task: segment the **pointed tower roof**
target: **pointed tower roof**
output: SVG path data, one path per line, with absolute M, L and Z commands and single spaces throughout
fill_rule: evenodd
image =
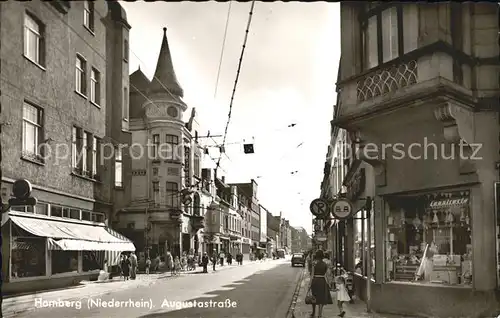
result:
M 163 93 L 167 90 L 175 96 L 179 97 L 183 97 L 183 90 L 178 81 L 174 69 L 171 54 L 166 34 L 167 28 L 163 28 L 163 38 L 161 48 L 158 59 L 156 70 L 149 89 L 149 93 Z

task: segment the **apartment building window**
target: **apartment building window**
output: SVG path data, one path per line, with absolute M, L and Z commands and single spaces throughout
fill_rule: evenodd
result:
M 158 158 L 158 154 L 160 143 L 160 136 L 157 134 L 153 135 L 153 137 L 152 154 L 153 158 Z
M 77 127 L 73 127 L 72 130 L 72 167 L 74 172 L 78 170 L 79 164 L 78 152 L 79 138 L 78 140 L 79 134 L 79 130 Z
M 92 177 L 97 180 L 99 179 L 98 162 L 98 158 L 100 157 L 99 152 L 101 142 L 99 138 L 95 137 L 93 137 L 92 144 Z
M 179 205 L 179 193 L 178 184 L 174 182 L 166 182 L 166 200 L 167 206 L 172 207 L 178 207 Z
M 123 187 L 123 182 L 122 177 L 123 173 L 122 160 L 122 151 L 121 147 L 118 146 L 116 149 L 115 158 L 115 187 Z
M 40 108 L 30 104 L 24 101 L 23 110 L 23 156 L 26 156 L 36 160 L 41 160 L 42 152 L 41 145 L 43 142 L 43 110 Z
M 159 187 L 159 183 L 160 182 L 157 181 L 153 182 L 153 197 L 154 203 L 156 206 L 160 205 L 160 198 L 159 196 L 160 192 Z
M 394 59 L 404 54 L 402 26 L 403 20 L 403 5 L 380 5 L 362 14 L 361 19 L 361 24 L 363 44 L 363 63 L 365 69 L 369 69 Z
M 94 30 L 94 5 L 93 1 L 84 1 L 84 12 L 83 23 L 85 27 L 89 30 L 93 32 Z
M 191 167 L 190 163 L 191 155 L 191 151 L 190 147 L 184 147 L 184 174 L 185 186 L 188 187 L 191 185 L 190 174 L 190 167 Z
M 200 178 L 201 169 L 200 166 L 200 156 L 198 154 L 194 154 L 194 168 L 193 172 L 194 176 Z
M 127 40 L 124 40 L 124 50 L 123 55 L 124 53 L 124 58 L 125 62 L 128 62 L 129 56 L 129 44 Z
M 84 175 L 89 175 L 89 168 L 90 168 L 88 163 L 89 157 L 88 155 L 89 151 L 89 140 L 91 137 L 89 133 L 85 132 L 83 132 L 83 136 L 81 153 L 82 157 L 82 171 Z
M 122 116 L 123 120 L 128 121 L 129 115 L 129 103 L 128 96 L 129 98 L 128 89 L 125 87 L 123 90 L 123 95 L 124 93 L 123 99 Z
M 26 58 L 39 65 L 43 66 L 45 61 L 44 60 L 44 35 L 45 27 L 39 20 L 29 13 L 25 13 L 24 20 L 24 54 Z
M 90 75 L 91 80 L 90 93 L 90 98 L 91 102 L 97 105 L 101 104 L 100 103 L 100 72 L 94 68 L 92 68 L 91 71 L 91 77 Z
M 75 77 L 76 91 L 82 95 L 86 95 L 86 61 L 82 56 L 78 55 L 77 54 L 76 61 L 76 79 Z
M 178 151 L 179 137 L 175 135 L 166 134 L 166 143 L 167 151 L 166 158 L 169 159 L 174 160 L 178 160 L 179 158 L 179 154 L 177 154 Z

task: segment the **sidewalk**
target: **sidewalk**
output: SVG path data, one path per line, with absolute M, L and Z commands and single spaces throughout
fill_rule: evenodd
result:
M 345 318 L 403 318 L 401 317 L 410 318 L 410 317 L 386 314 L 372 313 L 366 313 L 366 305 L 362 300 L 357 300 L 352 304 L 344 304 Z M 304 301 L 310 281 L 310 277 L 306 269 L 301 284 L 292 317 L 295 318 L 307 318 L 311 317 L 312 309 L 312 305 L 306 305 Z M 332 293 L 333 305 L 326 305 L 323 309 L 322 317 L 327 318 L 334 317 L 338 317 L 339 312 L 336 299 L 336 294 L 335 292 Z M 317 318 L 317 311 L 316 316 Z
M 125 281 L 117 277 L 107 281 L 102 282 L 94 281 L 82 281 L 79 285 L 69 287 L 64 289 L 52 290 L 38 292 L 5 298 L 3 299 L 2 306 L 3 317 L 13 317 L 17 314 L 28 310 L 38 297 L 47 300 L 63 300 L 68 301 L 73 300 L 100 296 L 118 290 L 137 288 L 151 285 L 161 281 L 165 281 L 165 278 L 174 279 L 185 276 L 200 274 L 202 270 L 199 266 L 195 271 L 189 272 L 182 272 L 177 276 L 172 276 L 170 272 L 162 273 L 156 273 L 148 275 L 144 274 L 138 274 L 136 280 L 129 280 Z M 217 266 L 216 271 L 217 272 L 233 269 L 247 265 L 256 263 L 249 261 L 240 266 L 235 264 L 231 265 Z M 213 273 L 210 266 L 208 274 Z

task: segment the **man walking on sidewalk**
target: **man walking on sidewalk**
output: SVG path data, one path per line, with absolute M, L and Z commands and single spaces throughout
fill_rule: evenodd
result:
M 213 271 L 216 271 L 216 265 L 218 261 L 218 256 L 216 251 L 215 248 L 212 254 L 212 259 Z
M 206 252 L 205 252 L 202 258 L 202 263 L 201 261 L 203 268 L 203 273 L 208 273 L 207 266 L 208 268 L 209 258 Z

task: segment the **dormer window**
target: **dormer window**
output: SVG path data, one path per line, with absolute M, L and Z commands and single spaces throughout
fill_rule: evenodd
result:
M 93 1 L 84 1 L 84 9 L 83 24 L 87 29 L 93 33 L 94 31 L 94 5 Z

